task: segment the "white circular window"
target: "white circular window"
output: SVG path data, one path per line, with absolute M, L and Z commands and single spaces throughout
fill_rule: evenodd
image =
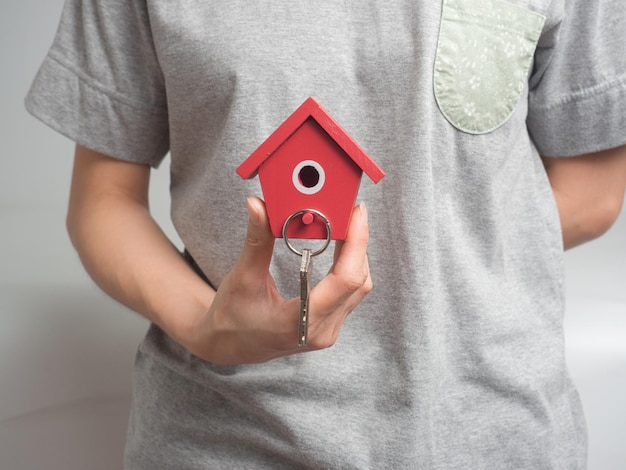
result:
M 324 170 L 320 164 L 312 160 L 306 160 L 299 163 L 294 169 L 292 176 L 293 183 L 297 190 L 304 194 L 311 195 L 320 191 L 325 183 L 325 174 Z

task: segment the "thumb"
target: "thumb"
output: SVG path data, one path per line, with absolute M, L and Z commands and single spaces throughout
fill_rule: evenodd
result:
M 258 271 L 259 273 L 268 271 L 273 252 L 275 238 L 271 232 L 269 224 L 269 220 L 264 202 L 256 197 L 248 197 L 247 201 L 247 205 L 249 216 L 246 236 L 243 248 L 238 261 L 247 271 Z

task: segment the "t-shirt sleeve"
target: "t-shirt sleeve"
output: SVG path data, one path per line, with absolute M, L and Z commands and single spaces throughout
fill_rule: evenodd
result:
M 89 0 L 66 0 L 59 27 L 52 46 L 41 66 L 27 95 L 25 102 L 28 111 L 49 126 L 81 145 L 122 160 L 158 166 L 169 149 L 168 116 L 164 81 L 151 35 L 148 9 L 144 1 L 112 0 L 107 1 Z
M 545 33 L 546 41 L 537 51 L 529 98 L 528 129 L 540 153 L 545 156 L 573 156 L 620 146 L 626 143 L 626 3 L 622 0 L 591 2 L 584 0 L 565 0 L 562 4 L 562 20 Z

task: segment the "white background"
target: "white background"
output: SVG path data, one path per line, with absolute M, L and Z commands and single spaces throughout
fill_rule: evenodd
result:
M 107 298 L 86 277 L 68 241 L 64 223 L 71 168 L 73 144 L 28 116 L 23 109 L 23 98 L 51 42 L 61 12 L 62 0 L 22 0 L 0 4 L 0 140 L 3 149 L 0 158 L 0 468 L 4 470 L 63 470 L 120 468 L 130 393 L 130 376 L 135 350 L 147 326 L 145 321 Z M 612 230 L 601 239 L 566 254 L 568 281 L 567 341 L 571 372 L 578 385 L 587 414 L 590 437 L 590 470 L 626 469 L 626 298 L 626 215 L 622 215 Z M 177 240 L 168 218 L 168 163 L 154 173 L 151 191 L 153 212 L 168 234 Z

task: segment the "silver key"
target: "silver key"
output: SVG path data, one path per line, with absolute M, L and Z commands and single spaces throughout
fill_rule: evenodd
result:
M 298 346 L 304 346 L 307 344 L 309 313 L 309 303 L 310 285 L 309 280 L 312 267 L 312 253 L 310 249 L 304 249 L 302 252 L 302 257 L 300 271 L 300 310 L 298 330 Z

